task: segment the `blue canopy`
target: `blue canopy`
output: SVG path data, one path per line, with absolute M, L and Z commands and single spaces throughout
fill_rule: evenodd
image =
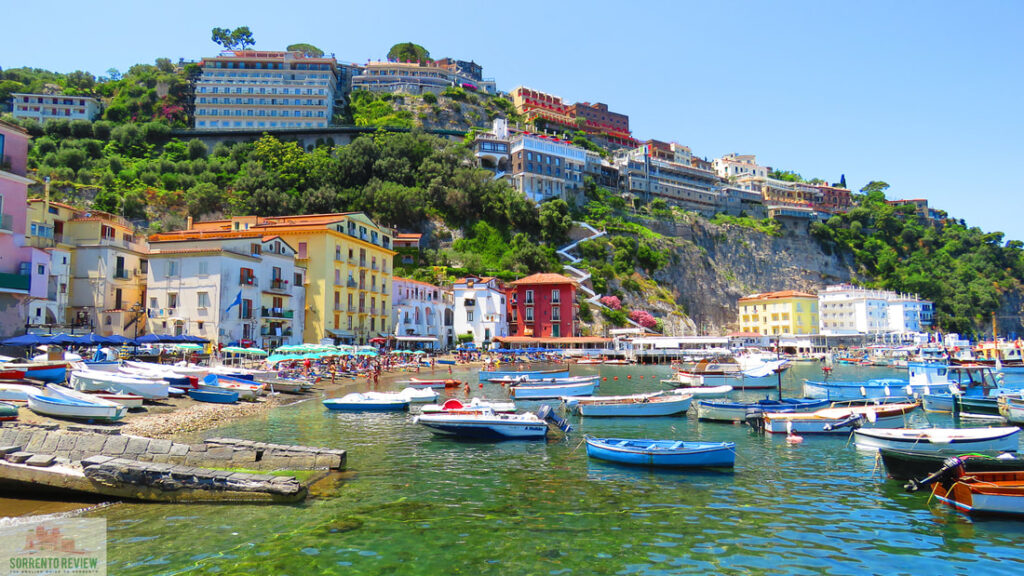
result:
M 183 337 L 171 335 L 166 335 L 148 334 L 136 339 L 135 342 L 142 344 L 151 343 L 184 343 L 185 341 L 180 339 Z
M 15 337 L 4 340 L 0 343 L 1 344 L 12 346 L 32 346 L 50 343 L 50 337 L 31 334 L 27 334 Z
M 204 344 L 210 342 L 206 339 L 198 336 L 183 335 L 179 337 L 182 342 L 195 343 Z
M 123 336 L 115 335 L 108 337 L 99 337 L 107 342 L 104 343 L 107 343 L 119 345 L 137 345 L 136 341 L 132 339 Z

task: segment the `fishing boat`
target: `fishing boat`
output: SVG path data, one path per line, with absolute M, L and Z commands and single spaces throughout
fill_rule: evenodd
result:
M 510 392 L 512 398 L 517 400 L 528 399 L 532 400 L 541 399 L 551 399 L 560 398 L 564 396 L 589 396 L 593 394 L 598 385 L 596 381 L 591 381 L 586 383 L 572 384 L 548 385 L 537 385 L 515 386 L 511 387 Z
M 692 400 L 692 396 L 677 395 L 663 395 L 657 393 L 627 396 L 579 398 L 563 398 L 564 405 L 582 416 L 607 417 L 644 417 L 665 416 L 684 414 L 689 410 Z
M 689 386 L 713 386 L 726 385 L 735 386 L 742 377 L 742 371 L 739 365 L 734 362 L 714 361 L 706 358 L 689 367 L 680 369 L 674 374 L 675 382 Z
M 28 406 L 32 411 L 45 416 L 82 420 L 115 421 L 122 419 L 127 411 L 126 407 L 99 398 L 91 399 L 83 399 L 78 396 L 76 391 L 49 383 L 46 390 L 30 395 L 28 399 Z
M 252 380 L 237 378 L 230 376 L 210 373 L 202 379 L 202 383 L 198 387 L 209 386 L 219 387 L 239 392 L 239 398 L 242 400 L 254 400 L 259 396 L 263 394 L 265 387 L 263 383 Z
M 413 421 L 426 427 L 436 434 L 469 439 L 495 440 L 530 439 L 545 439 L 549 433 L 549 421 L 565 432 L 571 431 L 571 426 L 552 412 L 549 406 L 542 406 L 538 413 L 514 414 L 498 413 L 488 409 L 472 412 L 434 413 L 422 414 Z
M 167 397 L 169 384 L 164 380 L 134 377 L 123 374 L 93 370 L 74 370 L 71 374 L 70 385 L 77 391 L 111 391 L 137 395 L 149 400 L 163 399 Z
M 322 402 L 328 409 L 336 411 L 372 411 L 376 412 L 389 411 L 403 411 L 408 410 L 410 402 L 408 398 L 395 394 L 386 395 L 382 393 L 366 392 L 368 393 L 351 393 L 339 398 L 326 399 Z
M 616 463 L 645 466 L 682 468 L 701 467 L 733 467 L 735 463 L 735 442 L 689 442 L 670 440 L 599 438 L 587 436 L 585 440 L 589 457 Z
M 439 395 L 436 391 L 428 388 L 420 388 L 406 387 L 397 394 L 409 399 L 410 403 L 426 403 L 436 401 Z
M 1000 415 L 1010 423 L 1017 424 L 1024 424 L 1024 398 L 1003 396 L 998 400 L 998 404 Z M 1 395 L 0 399 L 3 399 Z
M 410 378 L 407 384 L 411 387 L 416 388 L 452 388 L 462 386 L 463 382 L 451 378 L 445 379 L 428 379 Z
M 953 396 L 958 395 L 973 398 L 996 398 L 1002 395 L 1021 392 L 1001 388 L 1001 374 L 997 376 L 989 367 L 977 365 L 951 365 L 943 372 L 941 368 L 936 369 L 937 374 L 931 376 L 925 386 L 922 396 L 925 410 L 929 412 L 949 413 L 953 411 Z
M 889 448 L 879 448 L 879 454 L 889 476 L 894 479 L 901 480 L 920 479 L 940 469 L 948 458 L 959 457 L 963 462 L 966 470 L 970 472 L 997 471 L 1024 471 L 1024 457 L 1006 452 L 981 452 L 975 451 L 971 453 L 941 451 L 929 452 L 917 450 Z
M 206 403 L 231 404 L 238 402 L 239 398 L 239 392 L 225 389 L 220 389 L 213 387 L 206 387 L 204 388 L 191 388 L 186 390 L 187 395 L 192 399 L 197 401 Z
M 501 370 L 481 370 L 479 373 L 479 378 L 484 381 L 488 381 L 493 378 L 497 379 L 506 377 L 513 378 L 523 377 L 530 378 L 560 378 L 569 376 L 569 368 L 557 368 L 559 369 L 537 370 L 532 370 L 528 371 L 524 370 L 500 371 Z
M 892 429 L 860 429 L 853 431 L 856 448 L 863 450 L 875 450 L 881 448 L 911 449 L 921 451 L 942 451 L 955 450 L 964 452 L 975 451 L 992 451 L 1017 452 L 1020 429 L 1016 427 L 993 427 L 991 428 L 935 428 L 913 429 L 902 428 Z
M 0 421 L 12 421 L 17 419 L 18 415 L 18 407 L 13 404 L 4 402 L 0 402 Z
M 677 395 L 689 395 L 698 398 L 708 399 L 713 398 L 723 398 L 733 391 L 733 386 L 723 385 L 721 386 L 707 386 L 674 388 L 670 392 Z M 662 380 L 662 383 L 672 383 L 672 381 Z
M 949 459 L 943 467 L 920 481 L 911 480 L 906 487 L 911 492 L 926 486 L 932 485 L 932 495 L 942 503 L 958 511 L 969 515 L 1024 516 L 1024 471 L 965 471 L 963 459 L 955 457 Z
M 490 410 L 496 413 L 513 413 L 517 410 L 514 402 L 502 402 L 487 400 L 475 397 L 468 403 L 453 398 L 447 400 L 441 405 L 431 404 L 423 406 L 421 410 L 423 414 L 446 412 L 482 412 Z
M 11 403 L 27 403 L 28 397 L 32 394 L 37 394 L 41 392 L 40 388 L 24 384 L 14 384 L 0 383 L 0 401 Z
M 849 426 L 858 426 L 876 428 L 893 428 L 902 427 L 905 422 L 905 416 L 917 408 L 921 404 L 914 402 L 908 403 L 884 404 L 827 408 L 810 413 L 792 412 L 767 412 L 752 415 L 746 421 L 756 428 L 774 434 L 842 434 L 849 435 Z
M 829 402 L 823 399 L 785 398 L 781 400 L 764 399 L 751 402 L 741 402 L 723 399 L 702 399 L 697 401 L 697 415 L 699 420 L 733 422 L 743 422 L 751 411 L 780 413 L 787 412 L 811 412 L 828 407 Z
M 67 371 L 67 361 L 42 361 L 40 362 L 10 362 L 0 363 L 0 379 L 7 380 L 19 380 L 28 379 L 51 383 L 62 383 L 66 381 Z

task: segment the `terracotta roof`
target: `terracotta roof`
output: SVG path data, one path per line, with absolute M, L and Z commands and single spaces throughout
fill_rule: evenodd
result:
M 538 273 L 514 281 L 509 284 L 514 285 L 528 285 L 551 284 L 570 284 L 574 286 L 578 285 L 577 281 L 557 273 Z
M 791 290 L 785 290 L 787 291 L 782 291 L 754 294 L 739 299 L 740 302 L 751 300 L 782 299 L 789 298 L 817 298 L 817 296 L 813 294 Z
M 154 234 L 149 237 L 149 242 L 187 241 L 188 240 L 201 240 L 223 238 L 268 238 L 263 231 L 254 229 L 238 231 L 224 230 L 198 231 L 190 230 L 162 233 Z
M 78 212 L 82 211 L 81 209 L 62 203 L 54 201 L 50 201 L 50 205 L 56 206 Z M 28 203 L 40 203 L 46 201 L 41 198 L 32 198 L 28 199 Z
M 418 240 L 422 238 L 422 234 L 416 233 L 400 233 L 393 236 L 397 240 Z
M 27 135 L 30 133 L 27 130 L 18 125 L 2 120 L 0 120 L 0 126 L 3 126 L 5 128 L 17 131 Z
M 418 284 L 431 287 L 433 288 L 440 289 L 440 287 L 436 285 L 426 282 L 397 276 L 393 276 L 393 281 L 407 282 L 409 283 Z

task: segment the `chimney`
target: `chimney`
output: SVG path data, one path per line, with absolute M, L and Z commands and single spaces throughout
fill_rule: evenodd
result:
M 187 230 L 191 230 L 193 227 L 193 217 L 188 215 L 187 220 Z

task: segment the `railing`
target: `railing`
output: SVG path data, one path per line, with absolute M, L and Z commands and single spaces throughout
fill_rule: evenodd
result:
M 271 290 L 276 290 L 280 291 L 287 290 L 288 286 L 288 282 L 280 278 L 275 278 L 271 280 L 270 287 Z
M 352 288 L 356 288 L 358 285 L 356 281 L 351 279 L 346 282 L 347 287 Z
M 257 277 L 251 276 L 241 276 L 240 279 L 239 284 L 243 286 L 257 286 L 259 285 Z
M 341 311 L 344 309 L 342 305 L 340 303 L 336 302 L 335 301 L 333 309 L 336 311 Z
M 375 307 L 371 307 L 370 310 L 370 314 L 373 315 L 377 315 L 377 308 Z
M 366 266 L 366 260 L 364 259 L 360 259 L 359 262 L 359 266 L 365 268 Z
M 364 282 L 360 282 L 358 286 L 358 289 L 361 290 L 366 290 L 366 286 Z
M 374 262 L 374 263 L 371 264 L 371 269 L 375 271 L 379 270 L 378 264 Z
M 43 249 L 47 248 L 54 247 L 56 243 L 54 239 L 45 237 L 37 236 L 33 236 L 28 239 L 28 244 L 33 247 Z
M 363 306 L 359 306 L 358 311 L 359 314 L 366 314 L 366 308 Z
M 356 307 L 353 305 L 349 305 L 348 308 L 348 312 L 351 313 L 355 313 L 356 311 Z
M 268 307 L 263 307 L 261 311 L 264 318 L 283 318 L 290 319 L 294 317 L 294 310 L 286 310 L 282 308 Z
M 241 311 L 238 318 L 247 320 L 249 319 L 253 319 L 253 315 L 254 316 L 252 311 L 247 311 L 249 312 Z

